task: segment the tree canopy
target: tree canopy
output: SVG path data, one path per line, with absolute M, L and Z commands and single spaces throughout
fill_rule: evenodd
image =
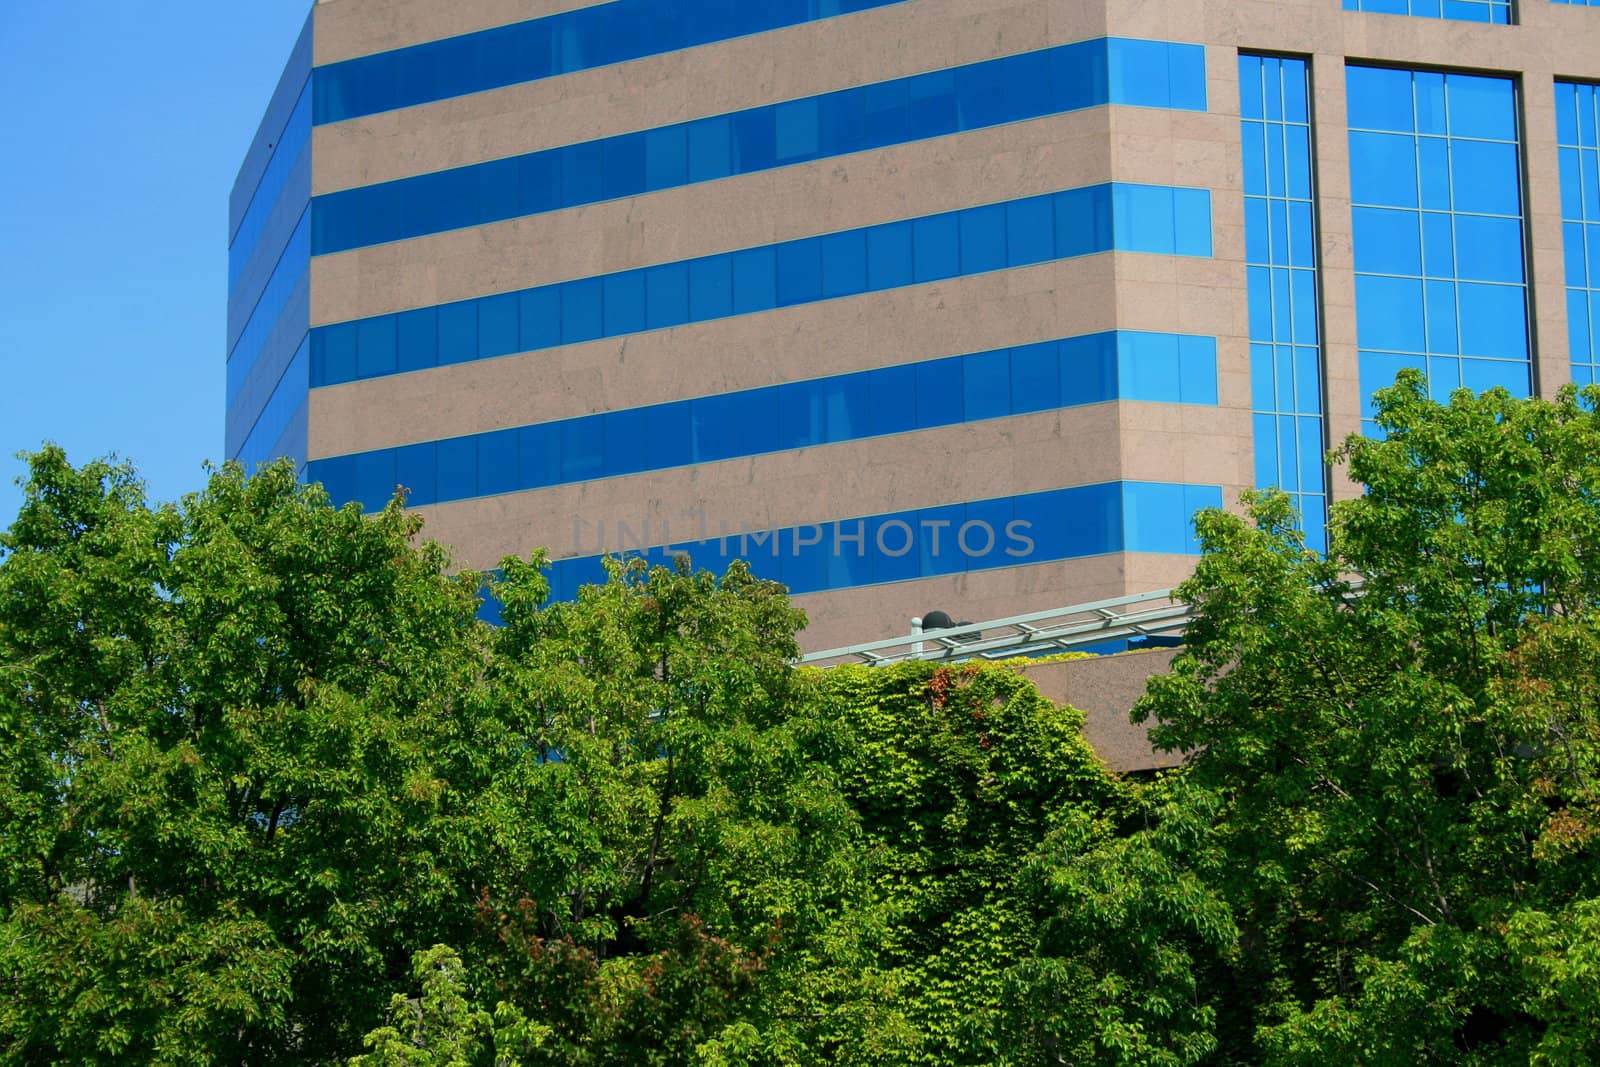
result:
M 0 1063 L 352 1063 L 364 1065 L 781 1065 L 1343 1063 L 1600 1063 L 1600 565 L 1600 392 L 1523 402 L 1498 391 L 1435 404 L 1413 375 L 1377 396 L 1377 435 L 1348 440 L 1335 457 L 1362 492 L 1333 506 L 1328 553 L 1309 552 L 1285 496 L 1252 493 L 1242 511 L 1201 513 L 1202 558 L 1180 595 L 1195 607 L 1183 650 L 1134 711 L 1159 745 L 1188 754 L 1173 773 L 1111 774 L 1082 739 L 1083 714 L 1042 697 L 1015 663 L 796 668 L 801 611 L 738 563 L 722 575 L 621 561 L 569 603 L 549 603 L 542 556 L 505 560 L 493 575 L 460 570 L 398 500 L 374 516 L 335 507 L 283 463 L 250 476 L 230 465 L 178 504 L 150 504 L 133 470 L 112 460 L 73 466 L 53 447 L 31 456 L 23 507 L 0 546 Z M 476 617 L 485 592 L 499 600 L 503 626 Z
M 53 447 L 33 456 L 22 512 L 0 543 L 0 1056 L 8 1062 L 363 1063 L 691 1064 L 995 1062 L 1014 1030 L 1008 1009 L 1045 919 L 1060 909 L 1043 886 L 1014 877 L 1054 832 L 1073 849 L 1114 836 L 1134 801 L 1081 741 L 1078 714 L 1052 704 L 1009 669 L 797 670 L 799 613 L 781 588 L 735 565 L 725 575 L 614 562 L 608 582 L 551 605 L 540 558 L 506 560 L 496 576 L 457 571 L 398 500 L 377 516 L 335 507 L 282 464 L 248 477 L 230 466 L 177 505 L 150 505 L 132 469 L 106 460 L 74 467 Z M 475 617 L 484 586 L 500 600 L 504 625 L 490 628 Z
M 1277 1063 L 1589 1063 L 1600 1061 L 1593 918 L 1600 903 L 1595 772 L 1600 751 L 1600 570 L 1594 550 L 1600 533 L 1600 394 L 1565 391 L 1553 402 L 1514 400 L 1501 389 L 1435 404 L 1414 372 L 1377 396 L 1377 437 L 1349 439 L 1337 455 L 1364 493 L 1334 506 L 1328 556 L 1307 552 L 1283 496 L 1259 496 L 1246 517 L 1210 511 L 1198 520 L 1205 555 L 1181 593 L 1197 610 L 1172 674 L 1154 679 L 1136 714 L 1153 719 L 1156 742 L 1191 753 L 1183 785 L 1216 806 L 1209 843 L 1223 858 L 1210 879 L 1239 924 L 1242 951 L 1227 973 L 1218 1036 L 1242 1058 Z

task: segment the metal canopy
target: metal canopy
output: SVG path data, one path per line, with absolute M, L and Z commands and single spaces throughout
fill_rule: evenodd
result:
M 1190 606 L 1172 600 L 1172 590 L 1166 589 L 924 632 L 920 631 L 920 619 L 913 619 L 911 633 L 904 636 L 814 652 L 801 657 L 801 664 L 830 666 L 845 662 L 885 665 L 912 660 L 960 660 L 974 658 L 994 659 L 1068 651 L 1115 640 L 1182 632 L 1190 617 Z

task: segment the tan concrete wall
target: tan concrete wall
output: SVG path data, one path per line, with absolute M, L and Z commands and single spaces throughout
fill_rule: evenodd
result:
M 818 303 L 342 385 L 313 392 L 312 456 L 332 455 L 794 381 L 1111 329 L 1115 321 L 1114 296 L 1103 265 L 1086 258 Z
M 921 0 L 590 70 L 317 127 L 313 135 L 317 163 L 312 192 L 319 194 L 788 100 L 1099 36 L 1104 17 L 1093 5 L 1063 5 L 1044 0 Z
M 1106 181 L 1110 171 L 1105 111 L 1090 111 L 795 166 L 313 258 L 313 326 L 668 262 Z
M 571 10 L 597 5 L 601 0 L 374 0 L 317 0 L 313 62 L 322 65 Z
M 1098 754 L 1115 772 L 1141 771 L 1176 766 L 1182 762 L 1182 754 L 1154 751 L 1148 740 L 1149 724 L 1135 725 L 1128 716 L 1134 703 L 1144 694 L 1149 677 L 1168 671 L 1175 652 L 1171 650 L 1152 650 L 1086 659 L 1024 666 L 1020 669 L 1044 695 L 1057 702 L 1071 705 L 1085 713 L 1084 737 Z
M 1227 412 L 1191 406 L 1120 403 L 1032 414 L 553 487 L 534 491 L 448 502 L 421 508 L 428 536 L 454 546 L 465 565 L 490 566 L 507 554 L 523 554 L 542 544 L 557 558 L 719 536 L 723 532 L 760 531 L 1121 479 L 1235 485 L 1244 447 Z M 1125 453 L 1113 442 L 1136 438 L 1142 447 Z M 618 524 L 626 524 L 635 539 L 622 545 Z
M 1217 291 L 1231 280 L 1217 263 L 1120 253 L 1051 263 L 574 345 L 313 390 L 309 455 L 317 458 L 749 388 L 1121 328 L 1217 335 L 1230 339 L 1224 354 L 1235 364 L 1223 379 L 1224 402 L 1248 406 L 1248 357 L 1234 300 L 1217 298 Z

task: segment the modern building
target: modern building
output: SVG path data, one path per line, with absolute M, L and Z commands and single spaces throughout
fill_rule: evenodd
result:
M 402 484 L 436 536 L 473 567 L 548 546 L 558 597 L 597 575 L 603 552 L 683 552 L 716 569 L 735 556 L 791 586 L 813 619 L 804 643 L 815 649 L 903 633 L 907 618 L 938 608 L 961 620 L 993 618 L 1172 586 L 1193 566 L 1192 511 L 1268 484 L 1294 493 L 1314 541 L 1338 485 L 1322 463 L 1327 445 L 1362 429 L 1368 396 L 1404 366 L 1423 367 L 1437 393 L 1502 384 L 1523 395 L 1595 378 L 1600 346 L 1600 9 L 1546 0 L 495 0 L 323 0 L 315 5 L 235 185 L 231 206 L 227 452 L 248 463 L 289 454 L 336 497 L 378 507 Z

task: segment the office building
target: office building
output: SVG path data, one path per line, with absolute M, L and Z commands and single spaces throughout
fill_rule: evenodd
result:
M 739 557 L 792 588 L 812 617 L 811 649 L 888 636 L 933 608 L 975 621 L 1168 587 L 1194 566 L 1190 514 L 1268 484 L 1293 493 L 1314 543 L 1340 485 L 1322 463 L 1327 445 L 1362 429 L 1370 394 L 1404 366 L 1423 367 L 1435 392 L 1503 385 L 1522 395 L 1595 378 L 1600 310 L 1599 9 L 1551 0 L 707 0 L 325 0 L 315 5 L 240 173 L 231 204 L 227 453 L 248 462 L 289 454 L 336 497 L 378 507 L 402 484 L 436 536 L 476 568 L 546 545 L 558 597 L 595 576 L 606 551 L 687 552 L 704 567 Z

